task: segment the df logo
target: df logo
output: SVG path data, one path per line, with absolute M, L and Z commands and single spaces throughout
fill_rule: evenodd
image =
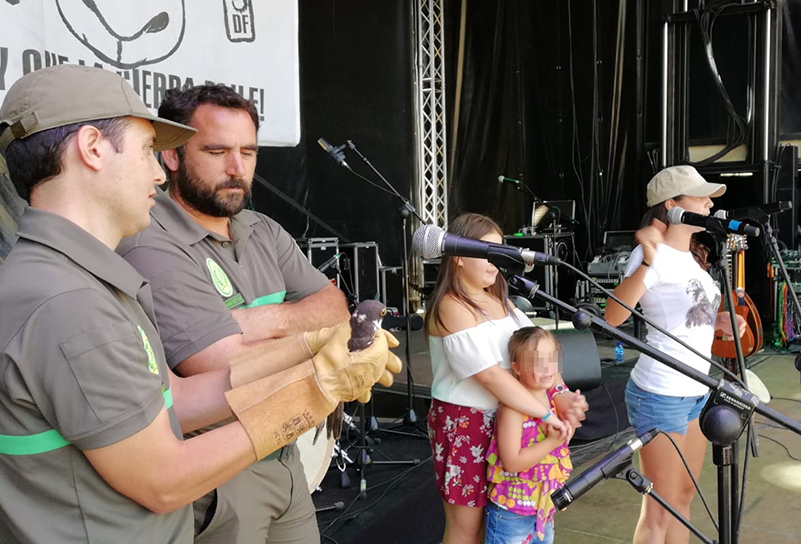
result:
M 227 36 L 230 42 L 251 42 L 255 40 L 255 35 L 254 16 L 252 0 L 223 0 L 225 16 L 225 24 Z

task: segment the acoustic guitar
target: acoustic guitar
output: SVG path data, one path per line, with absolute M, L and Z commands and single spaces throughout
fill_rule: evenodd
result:
M 763 342 L 763 329 L 760 316 L 752 300 L 745 290 L 745 251 L 747 247 L 746 237 L 742 235 L 729 235 L 726 248 L 730 250 L 727 266 L 733 283 L 732 290 L 736 314 L 742 316 L 747 325 L 745 334 L 740 338 L 742 350 L 745 357 L 751 356 L 762 348 Z M 723 358 L 736 359 L 736 352 L 733 337 L 717 328 L 712 347 L 712 354 Z M 722 298 L 719 312 L 728 312 L 726 296 Z

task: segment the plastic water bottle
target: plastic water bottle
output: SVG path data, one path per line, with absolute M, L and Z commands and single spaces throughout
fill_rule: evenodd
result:
M 615 348 L 615 360 L 618 364 L 624 361 L 624 354 L 625 356 L 624 348 L 622 342 L 618 342 Z

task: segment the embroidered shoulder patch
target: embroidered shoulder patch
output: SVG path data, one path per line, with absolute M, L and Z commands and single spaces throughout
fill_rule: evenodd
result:
M 148 368 L 150 372 L 156 375 L 160 375 L 157 362 L 154 352 L 147 336 L 145 332 L 141 326 L 137 326 L 139 332 L 142 339 L 144 349 L 147 355 L 148 361 Z
M 233 287 L 227 275 L 221 267 L 211 258 L 206 258 L 206 264 L 211 276 L 214 285 L 219 294 L 225 297 L 230 297 L 233 293 Z

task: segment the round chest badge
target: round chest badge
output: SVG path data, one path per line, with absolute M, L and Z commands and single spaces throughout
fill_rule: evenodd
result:
M 233 287 L 228 277 L 221 267 L 211 258 L 207 258 L 206 263 L 208 268 L 214 285 L 217 291 L 224 297 L 230 297 L 233 293 Z

